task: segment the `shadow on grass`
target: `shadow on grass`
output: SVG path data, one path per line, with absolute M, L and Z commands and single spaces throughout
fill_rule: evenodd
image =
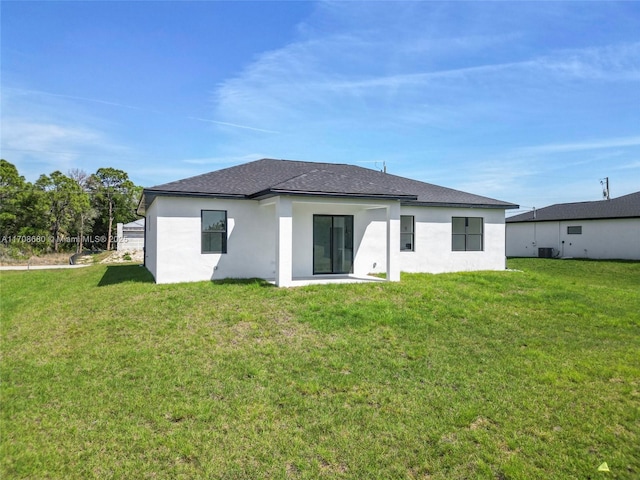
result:
M 210 282 L 214 285 L 246 285 L 264 287 L 271 287 L 275 288 L 275 285 L 271 283 L 266 280 L 259 278 L 225 278 L 227 279 L 213 280 Z
M 105 286 L 118 284 L 127 282 L 144 283 L 154 283 L 153 275 L 142 265 L 134 264 L 136 265 L 109 265 L 97 286 Z

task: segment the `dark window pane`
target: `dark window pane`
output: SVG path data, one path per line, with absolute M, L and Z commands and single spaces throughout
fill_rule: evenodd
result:
M 203 232 L 203 252 L 216 253 L 225 253 L 224 243 L 224 239 L 223 234 L 215 232 Z
M 201 249 L 202 253 L 226 253 L 227 233 L 226 229 L 227 217 L 226 211 L 210 210 L 203 210 L 201 217 Z
M 226 211 L 202 211 L 202 232 L 226 232 Z
M 482 251 L 482 235 L 467 235 L 466 250 L 469 251 Z
M 452 233 L 455 234 L 462 234 L 466 233 L 466 218 L 464 217 L 453 217 L 452 220 Z
M 413 234 L 408 234 L 402 233 L 401 236 L 401 250 L 404 251 L 412 251 L 413 249 Z
M 314 273 L 332 273 L 331 252 L 331 237 L 332 217 L 328 216 L 322 216 L 316 215 L 313 219 L 313 236 L 314 250 L 313 254 L 314 258 Z
M 468 223 L 466 233 L 469 234 L 482 234 L 482 218 L 476 217 L 469 217 L 468 219 Z
M 401 232 L 404 233 L 413 233 L 414 227 L 414 217 L 412 216 L 401 216 Z
M 452 250 L 455 251 L 465 251 L 465 237 L 467 237 L 463 234 L 454 234 L 452 238 Z

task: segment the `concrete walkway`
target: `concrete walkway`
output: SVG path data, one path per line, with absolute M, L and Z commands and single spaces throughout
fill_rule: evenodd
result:
M 312 277 L 294 277 L 289 287 L 295 287 L 316 285 L 344 283 L 363 283 L 386 282 L 386 279 L 367 275 L 362 276 L 358 276 L 351 274 L 337 274 L 335 275 L 327 275 Z M 275 279 L 268 279 L 267 281 L 275 285 Z

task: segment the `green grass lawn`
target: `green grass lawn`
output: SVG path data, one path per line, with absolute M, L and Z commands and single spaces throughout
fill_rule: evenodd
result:
M 514 259 L 508 265 L 516 271 L 404 276 L 401 283 L 317 286 L 282 290 L 260 281 L 155 285 L 144 268 L 131 265 L 90 267 L 74 270 L 1 273 L 1 478 L 154 478 L 259 479 L 263 478 L 442 479 L 581 479 L 640 478 L 640 263 Z M 596 470 L 605 461 L 611 472 Z

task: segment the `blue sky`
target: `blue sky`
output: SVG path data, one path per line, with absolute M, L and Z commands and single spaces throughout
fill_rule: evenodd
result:
M 1 154 L 32 182 L 42 173 L 80 168 L 90 173 L 105 165 L 126 170 L 137 184 L 151 186 L 265 157 L 345 163 L 380 169 L 385 161 L 388 172 L 532 207 L 602 198 L 600 180 L 609 176 L 612 197 L 640 190 L 640 2 L 292 2 L 144 2 L 1 2 Z

